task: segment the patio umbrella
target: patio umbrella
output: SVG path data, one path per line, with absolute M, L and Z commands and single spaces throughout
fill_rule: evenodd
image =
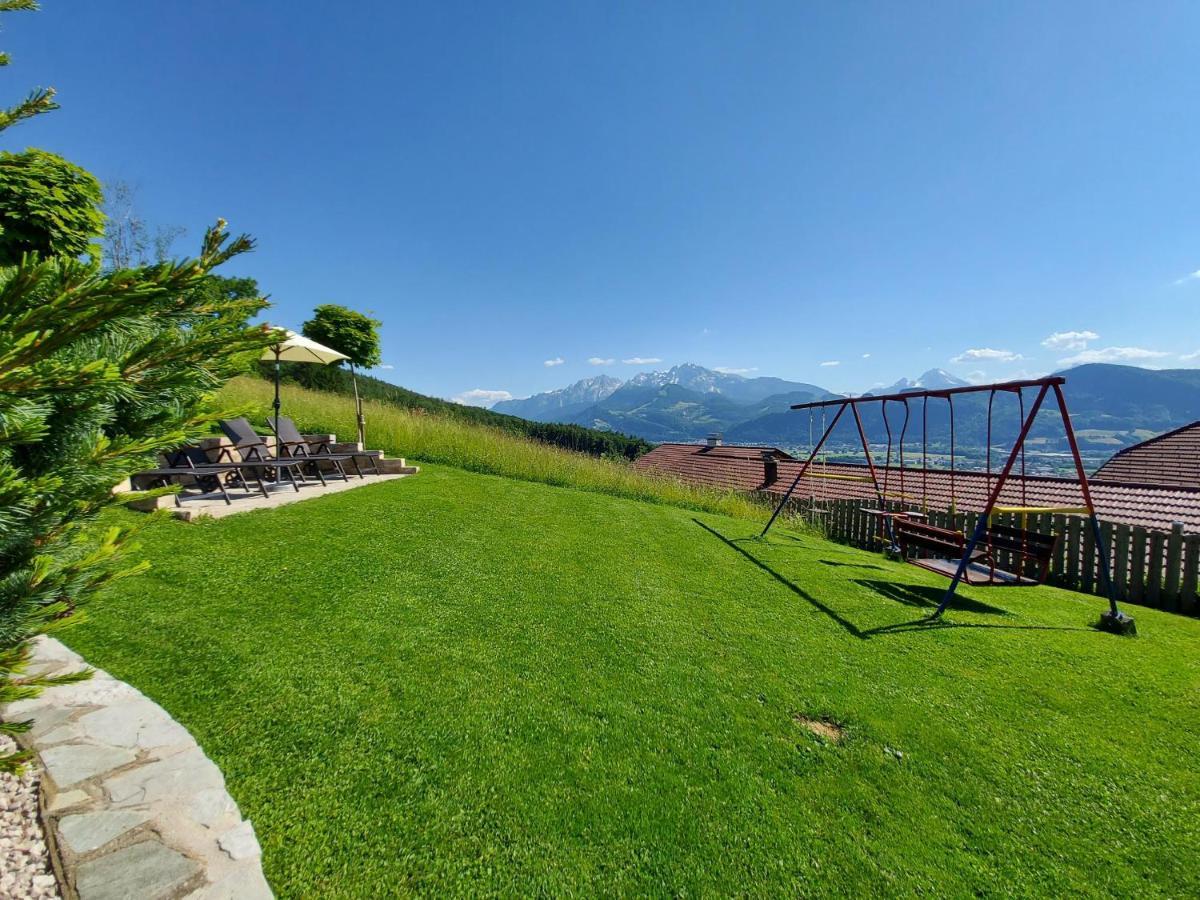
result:
M 290 330 L 278 329 L 284 332 L 285 338 L 281 341 L 268 347 L 260 358 L 266 361 L 274 360 L 274 399 L 273 404 L 275 419 L 273 426 L 278 440 L 278 422 L 280 414 L 280 361 L 326 364 L 348 359 L 346 355 L 318 343 Z

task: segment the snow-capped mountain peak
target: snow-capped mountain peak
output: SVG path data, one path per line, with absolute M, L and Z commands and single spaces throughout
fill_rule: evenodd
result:
M 876 394 L 899 393 L 920 390 L 941 390 L 955 387 L 968 386 L 968 382 L 940 368 L 935 368 L 925 372 L 916 379 L 902 378 L 890 386 L 870 392 Z
M 670 384 L 676 384 L 688 389 L 702 393 L 720 393 L 723 385 L 744 381 L 742 376 L 719 373 L 695 364 L 680 364 L 665 371 L 647 372 L 640 373 L 629 380 L 628 385 L 660 387 Z
M 588 406 L 608 398 L 624 384 L 620 379 L 603 374 L 580 380 L 566 387 L 535 395 L 528 398 L 502 401 L 492 406 L 495 411 L 540 421 L 559 421 Z

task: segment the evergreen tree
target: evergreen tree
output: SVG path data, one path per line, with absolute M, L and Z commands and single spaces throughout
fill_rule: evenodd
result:
M 42 260 L 30 255 L 19 265 L 0 270 L 0 703 L 25 698 L 57 679 L 19 678 L 30 652 L 29 639 L 69 624 L 81 605 L 112 579 L 141 569 L 122 564 L 133 532 L 127 528 L 97 529 L 96 514 L 119 500 L 112 489 L 132 472 L 153 466 L 156 455 L 209 431 L 218 413 L 211 408 L 212 396 L 225 379 L 246 367 L 271 340 L 271 333 L 244 323 L 266 303 L 258 299 L 208 301 L 198 288 L 214 267 L 251 247 L 248 237 L 229 240 L 221 223 L 206 235 L 201 255 L 193 261 L 102 274 L 95 265 L 63 257 Z M 19 732 L 23 723 L 5 723 L 0 731 Z
M 128 562 L 132 529 L 97 525 L 98 513 L 121 500 L 113 488 L 131 473 L 153 465 L 156 455 L 210 430 L 217 413 L 212 407 L 214 393 L 226 378 L 247 367 L 278 334 L 245 324 L 266 301 L 212 288 L 211 270 L 253 245 L 245 235 L 231 240 L 221 222 L 206 233 L 198 258 L 192 260 L 104 272 L 96 261 L 78 259 L 73 246 L 12 245 L 17 262 L 0 268 L 0 704 L 35 696 L 44 686 L 87 678 L 88 671 L 51 677 L 23 677 L 31 654 L 30 639 L 71 625 L 83 605 L 113 579 L 139 571 L 145 564 Z M 0 128 L 45 109 L 50 94 L 36 91 L 33 99 L 0 115 Z M 0 770 L 16 769 L 26 758 L 20 753 L 0 757 Z M 28 728 L 28 722 L 4 722 L 0 733 L 16 734 Z M 0 2 L 0 11 L 34 6 L 30 3 Z

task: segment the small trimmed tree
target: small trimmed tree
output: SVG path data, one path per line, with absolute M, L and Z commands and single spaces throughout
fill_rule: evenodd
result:
M 383 323 L 367 315 L 337 304 L 323 304 L 315 307 L 313 317 L 302 325 L 302 335 L 346 355 L 352 367 L 371 368 L 381 363 L 380 341 L 378 331 Z
M 44 257 L 54 255 L 76 257 L 86 253 L 96 254 L 99 248 L 96 242 L 104 231 L 104 216 L 100 209 L 102 193 L 99 181 L 85 170 L 52 153 L 32 148 L 21 153 L 0 153 L 0 265 L 15 265 L 23 252 L 35 252 Z
M 381 362 L 380 343 L 378 329 L 383 323 L 367 315 L 336 304 L 323 304 L 315 308 L 313 318 L 303 323 L 302 330 L 304 336 L 346 355 L 350 364 L 354 390 L 359 445 L 365 445 L 365 418 L 356 380 L 356 367 L 372 368 Z

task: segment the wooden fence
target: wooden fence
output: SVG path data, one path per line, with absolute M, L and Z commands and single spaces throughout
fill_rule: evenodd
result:
M 1200 599 L 1197 594 L 1200 577 L 1200 534 L 1184 534 L 1181 523 L 1167 532 L 1101 521 L 1101 534 L 1109 556 L 1110 572 L 1118 600 L 1189 615 L 1200 615 Z M 1052 560 L 1048 582 L 1059 587 L 1104 596 L 1103 580 L 1099 575 L 1099 558 L 1092 528 L 1086 517 L 1042 513 L 1027 516 L 1023 523 L 1016 515 L 997 515 L 994 521 L 1061 537 Z M 878 519 L 863 510 L 863 500 L 837 500 L 822 504 L 826 512 L 812 518 L 822 524 L 830 539 L 862 548 L 881 549 Z M 969 537 L 979 514 L 930 511 L 927 520 L 932 525 L 964 531 Z M 1014 554 L 1001 551 L 998 555 L 998 568 L 1017 572 L 1019 563 Z M 806 514 L 807 502 L 794 503 L 793 513 Z

